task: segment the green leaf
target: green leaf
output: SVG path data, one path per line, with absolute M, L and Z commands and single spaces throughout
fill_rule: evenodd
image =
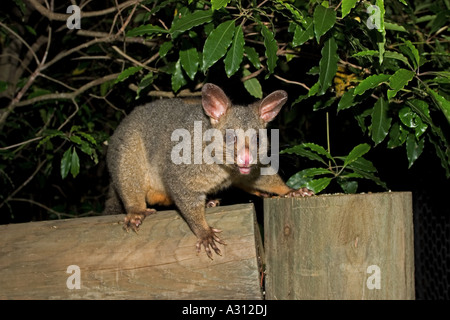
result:
M 203 52 L 203 62 L 202 69 L 204 72 L 226 54 L 227 50 L 230 45 L 233 38 L 234 30 L 234 20 L 230 20 L 220 24 L 219 26 L 210 33 L 205 42 Z
M 325 100 L 322 99 L 317 101 L 313 106 L 313 111 L 318 111 L 316 110 L 324 109 L 329 107 L 335 102 L 337 98 L 335 97 L 330 97 L 329 99 Z
M 394 122 L 394 123 L 391 128 L 389 134 L 389 140 L 387 144 L 387 147 L 392 149 L 402 145 L 406 142 L 406 139 L 409 133 L 409 129 L 408 131 L 402 124 L 401 126 L 399 122 Z
M 412 80 L 415 74 L 414 72 L 409 70 L 403 69 L 398 69 L 389 79 L 389 84 L 392 90 L 388 90 L 387 93 L 388 99 L 390 100 L 395 97 L 398 92 L 399 91 L 404 88 L 405 84 L 406 86 L 410 80 Z
M 147 87 L 151 84 L 152 84 L 155 78 L 155 75 L 151 72 L 149 72 L 146 76 L 142 78 L 138 86 L 138 88 L 136 92 L 136 98 L 139 98 L 141 91 Z
M 72 175 L 74 178 L 78 175 L 80 168 L 80 161 L 77 153 L 75 148 L 74 148 L 71 156 L 71 160 L 70 171 Z
M 372 162 L 362 157 L 360 157 L 356 159 L 351 163 L 348 166 L 349 169 L 356 169 L 360 171 L 369 172 L 375 172 L 377 171 L 375 167 Z
M 407 66 L 410 66 L 410 64 L 407 58 L 407 57 L 402 54 L 395 51 L 385 51 L 384 56 L 384 58 L 389 59 L 387 58 L 394 59 L 404 62 Z
M 187 83 L 186 79 L 184 77 L 182 70 L 181 63 L 180 59 L 176 62 L 175 67 L 175 69 L 172 75 L 171 80 L 172 89 L 175 93 L 176 92 L 183 86 Z
M 300 156 L 305 157 L 311 160 L 315 160 L 327 165 L 326 161 L 325 161 L 318 155 L 317 154 L 306 149 L 300 145 L 298 145 L 293 147 L 286 149 L 279 153 L 281 153 L 281 154 L 285 153 L 290 154 L 295 154 Z
M 243 59 L 244 49 L 244 35 L 241 26 L 237 26 L 235 33 L 230 49 L 229 49 L 224 61 L 225 65 L 225 70 L 228 77 L 230 77 L 236 73 L 239 68 L 241 63 Z
M 306 176 L 304 173 L 305 170 L 303 170 L 298 172 L 289 178 L 286 182 L 286 184 L 290 187 L 294 189 L 298 189 L 307 186 L 305 185 L 313 179 L 309 176 Z
M 375 143 L 375 145 L 383 141 L 389 131 L 391 124 L 392 118 L 388 114 L 387 109 L 388 111 L 388 103 L 381 96 L 374 106 L 372 113 L 372 139 Z
M 110 80 L 105 82 L 100 85 L 100 95 L 104 97 L 108 92 L 114 85 L 115 81 L 114 80 Z
M 356 193 L 358 186 L 358 182 L 354 180 L 344 179 L 338 179 L 337 181 L 338 183 L 341 187 L 345 194 L 352 194 Z
M 364 50 L 366 51 L 361 51 L 357 53 L 352 55 L 352 57 L 367 56 L 376 56 L 380 53 L 378 51 L 374 50 Z
M 176 16 L 169 31 L 172 35 L 173 39 L 179 34 L 185 31 L 192 29 L 192 28 L 212 21 L 213 15 L 213 10 L 200 10 L 193 13 L 185 15 L 180 18 Z
M 400 140 L 400 125 L 398 122 L 394 122 L 391 127 L 390 129 L 389 136 L 389 140 L 387 143 L 387 147 L 391 149 L 395 148 L 401 145 L 402 143 Z
M 81 145 L 82 141 L 82 140 L 79 136 L 73 135 L 71 137 L 70 135 L 70 140 L 75 143 Z
M 328 178 L 312 179 L 309 173 L 311 169 L 306 169 L 296 173 L 290 177 L 286 183 L 288 186 L 294 189 L 298 189 L 304 187 L 306 187 L 312 191 L 317 194 L 318 193 L 328 186 L 332 179 L 333 178 Z
M 27 12 L 27 6 L 24 2 L 23 0 L 13 0 L 15 3 L 20 9 L 22 13 L 22 15 L 25 15 Z
M 36 36 L 37 34 L 36 30 L 32 27 L 28 25 L 25 25 L 25 27 L 29 33 L 30 32 L 32 35 Z
M 244 45 L 244 50 L 246 54 L 248 59 L 252 64 L 255 68 L 259 69 L 261 65 L 259 58 L 259 56 L 255 49 L 253 47 L 245 46 Z
M 256 98 L 261 99 L 263 95 L 261 85 L 257 78 L 252 78 L 248 80 L 247 80 L 243 83 L 245 88 L 252 96 Z M 251 74 L 247 69 L 243 69 L 243 77 L 247 76 Z
M 72 147 L 71 147 L 65 151 L 61 160 L 60 169 L 62 179 L 65 179 L 67 176 L 70 170 L 72 159 Z
M 216 10 L 220 9 L 227 6 L 227 4 L 232 0 L 211 0 L 212 8 L 213 11 Z
M 333 175 L 333 171 L 332 173 L 330 170 L 323 168 L 309 168 L 302 170 L 302 172 L 304 177 L 313 177 L 318 175 L 329 174 Z
M 278 57 L 277 56 L 278 46 L 276 41 L 275 41 L 273 33 L 264 25 L 261 25 L 261 32 L 264 38 L 265 54 L 267 58 L 267 65 L 269 73 L 273 73 L 276 65 Z
M 312 86 L 311 87 L 308 93 L 308 97 L 310 97 L 316 95 L 319 91 L 321 87 L 320 86 L 319 80 L 318 82 L 317 82 Z
M 93 136 L 85 132 L 83 132 L 80 131 L 76 133 L 82 136 L 88 141 L 92 144 L 95 145 L 97 145 L 97 142 Z
M 90 156 L 92 156 L 95 151 L 88 142 L 84 140 L 80 140 L 80 142 L 79 144 L 82 152 Z
M 319 76 L 320 90 L 319 95 L 324 94 L 331 85 L 333 79 L 336 74 L 337 68 L 338 68 L 337 64 L 339 60 L 339 56 L 337 54 L 337 45 L 333 37 L 331 37 L 325 42 L 324 46 L 321 51 L 322 57 L 319 64 L 319 68 L 320 72 Z
M 334 162 L 334 160 L 330 154 L 322 147 L 318 145 L 311 143 L 304 143 L 281 151 L 280 154 L 295 154 L 309 159 L 318 161 L 326 165 L 328 165 L 326 161 L 322 157 L 322 155 L 326 157 Z
M 341 6 L 342 14 L 342 18 L 343 18 L 350 13 L 351 9 L 353 9 L 359 1 L 360 0 L 343 0 L 342 3 L 342 8 Z
M 321 146 L 313 143 L 303 143 L 302 145 L 306 148 L 308 148 L 316 153 L 324 156 L 333 161 L 335 161 L 334 160 L 330 153 L 325 149 Z
M 62 138 L 66 137 L 64 133 L 61 131 L 50 129 L 52 130 L 46 130 L 45 132 L 46 136 L 40 141 L 36 147 L 37 148 L 41 147 L 43 145 L 51 139 L 55 137 L 62 137 Z
M 422 121 L 422 118 L 408 106 L 406 106 L 399 110 L 399 118 L 403 124 L 409 128 L 414 129 L 415 133 L 416 139 L 419 139 L 421 135 L 425 132 L 428 127 L 428 125 Z
M 412 61 L 415 68 L 416 70 L 420 63 L 420 57 L 419 52 L 415 46 L 414 46 L 410 40 L 406 40 L 408 41 L 405 41 L 405 44 L 409 49 L 412 55 Z
M 450 123 L 450 102 L 433 90 L 432 89 L 428 89 L 428 93 L 433 97 L 438 107 L 442 112 L 446 118 L 449 123 Z
M 422 140 L 417 141 L 415 135 L 412 133 L 410 133 L 407 138 L 406 141 L 406 147 L 408 162 L 408 168 L 412 168 L 411 167 L 421 154 L 423 150 L 424 146 L 424 138 L 420 139 Z
M 428 103 L 422 100 L 416 99 L 411 99 L 413 100 L 408 100 L 407 103 L 415 113 L 419 115 L 423 121 L 431 125 L 433 125 L 432 120 L 430 114 L 429 107 Z
M 399 110 L 399 118 L 403 124 L 410 128 L 415 128 L 416 126 L 414 119 L 415 115 L 415 113 L 408 107 L 406 106 Z
M 373 75 L 366 78 L 358 84 L 359 85 L 355 88 L 354 93 L 357 95 L 362 95 L 366 90 L 371 89 L 376 87 L 382 83 L 387 81 L 391 76 L 392 75 L 383 74 L 379 74 L 377 75 Z
M 361 171 L 357 169 L 353 169 L 356 173 L 362 176 L 362 178 L 366 179 L 371 180 L 385 189 L 387 189 L 387 187 L 386 183 L 372 173 L 370 172 Z
M 416 126 L 415 129 L 415 133 L 416 139 L 419 139 L 422 134 L 427 130 L 428 126 L 427 124 L 423 122 L 421 118 L 416 113 L 415 122 Z
M 314 25 L 314 30 L 317 42 L 319 42 L 321 36 L 325 34 L 329 30 L 332 28 L 335 23 L 336 19 L 336 11 L 332 8 L 326 8 L 321 5 L 317 5 L 314 11 L 313 17 Z
M 410 66 L 410 64 L 407 58 L 407 57 L 402 54 L 395 51 L 385 51 L 384 54 L 384 58 L 386 59 L 390 58 L 391 59 L 395 59 L 403 62 L 408 66 Z M 379 51 L 371 50 L 365 50 L 352 55 L 352 57 L 367 56 L 372 56 L 379 57 Z
M 138 66 L 134 66 L 136 67 L 130 67 L 126 69 L 122 72 L 118 76 L 115 82 L 116 83 L 121 82 L 125 80 L 132 75 L 142 70 L 142 67 Z
M 307 41 L 314 38 L 314 27 L 313 20 L 310 16 L 305 18 L 306 24 L 304 28 L 299 25 L 296 25 L 292 42 L 292 47 L 296 47 L 301 45 Z
M 385 25 L 384 21 L 385 13 L 384 0 L 376 0 L 376 4 L 379 8 L 379 28 L 377 29 L 381 34 L 381 41 L 378 42 L 379 56 L 379 60 L 380 66 L 383 62 L 385 49 L 386 37 Z
M 292 107 L 297 104 L 306 99 L 310 96 L 306 95 L 301 95 L 291 104 L 291 108 Z
M 358 103 L 354 101 L 355 95 L 354 90 L 355 92 L 355 88 L 350 88 L 348 91 L 344 92 L 338 104 L 337 112 L 338 110 L 338 112 L 342 110 L 347 109 L 357 104 Z
M 384 22 L 385 26 L 386 31 L 387 30 L 403 32 L 408 32 L 403 26 L 393 23 L 391 23 L 386 21 Z
M 171 48 L 172 50 L 173 45 L 172 41 L 167 41 L 162 44 L 159 49 L 159 54 L 161 58 L 165 57 L 170 50 Z
M 306 187 L 310 190 L 311 190 L 316 194 L 317 194 L 324 190 L 330 183 L 332 179 L 333 178 L 329 178 L 323 177 L 325 178 L 315 179 L 314 179 L 306 183 L 305 187 Z
M 154 7 L 149 11 L 145 13 L 142 20 L 145 21 L 147 21 L 151 16 L 156 14 L 157 13 L 162 9 L 167 7 L 168 5 L 172 3 L 177 2 L 177 0 L 168 0 L 164 1 L 160 1 L 156 2 Z M 148 3 L 149 1 L 145 2 Z
M 447 148 L 446 152 L 445 152 L 443 147 L 436 141 L 435 141 L 431 135 L 429 137 L 429 141 L 434 145 L 436 152 L 437 155 L 441 161 L 441 165 L 444 169 L 445 170 L 447 179 L 449 179 L 450 177 L 450 149 Z
M 305 20 L 303 15 L 302 12 L 292 5 L 282 0 L 276 0 L 277 3 L 284 6 L 286 9 L 290 11 L 291 15 L 291 19 L 295 21 L 300 23 L 305 24 Z
M 34 88 L 33 92 L 30 93 L 27 97 L 27 99 L 31 99 L 36 97 L 51 93 L 51 91 L 46 89 L 38 88 Z
M 126 34 L 126 36 L 130 37 L 141 36 L 146 34 L 161 33 L 168 33 L 170 32 L 158 26 L 150 25 L 152 24 L 146 24 L 148 25 L 143 25 L 133 29 L 129 30 Z
M 343 166 L 344 168 L 361 157 L 365 154 L 370 150 L 370 145 L 368 144 L 360 144 L 356 146 L 355 146 L 346 157 L 345 157 Z
M 199 63 L 199 57 L 196 48 L 188 46 L 181 50 L 179 54 L 180 61 L 181 65 L 191 80 L 194 80 L 196 74 L 198 69 Z

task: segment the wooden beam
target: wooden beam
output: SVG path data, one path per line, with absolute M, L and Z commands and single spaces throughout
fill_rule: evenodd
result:
M 265 213 L 264 219 L 266 271 L 266 299 L 414 299 L 414 271 L 412 197 L 410 192 L 388 193 L 341 195 L 324 195 L 307 198 L 294 198 L 264 199 Z
M 0 226 L 0 299 L 261 299 L 259 256 L 256 248 L 262 248 L 253 205 L 246 204 L 207 209 L 207 219 L 210 225 L 223 230 L 222 237 L 226 242 L 226 246 L 219 245 L 223 256 L 214 256 L 214 260 L 210 260 L 203 251 L 197 256 L 195 247 L 196 239 L 186 223 L 176 211 L 162 211 L 146 218 L 138 234 L 122 230 L 123 215 L 95 217 L 5 225 Z M 67 281 L 71 287 L 76 284 L 76 272 L 66 273 L 70 265 L 79 266 L 81 289 L 68 289 Z

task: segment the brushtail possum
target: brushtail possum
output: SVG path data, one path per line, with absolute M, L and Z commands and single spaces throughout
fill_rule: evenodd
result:
M 203 246 L 208 256 L 212 259 L 212 249 L 217 254 L 221 254 L 217 244 L 225 244 L 218 236 L 220 230 L 210 227 L 205 218 L 205 204 L 207 196 L 232 185 L 259 196 L 266 196 L 271 194 L 285 196 L 309 196 L 314 193 L 305 188 L 294 190 L 287 186 L 278 174 L 260 174 L 268 167 L 259 161 L 260 155 L 251 147 L 268 145 L 267 135 L 261 134 L 269 122 L 274 119 L 287 99 L 287 93 L 281 90 L 275 91 L 263 99 L 248 106 L 233 105 L 222 89 L 213 84 L 208 83 L 203 86 L 201 100 L 198 105 L 187 104 L 182 99 L 171 99 L 161 100 L 135 108 L 120 124 L 110 139 L 107 155 L 107 163 L 111 179 L 109 193 L 104 213 L 115 214 L 126 212 L 123 227 L 137 231 L 144 218 L 155 211 L 147 206 L 175 204 L 193 232 L 198 238 L 196 246 L 198 253 Z M 247 132 L 243 139 L 236 132 Z M 203 155 L 208 154 L 208 149 L 211 155 L 206 159 Z

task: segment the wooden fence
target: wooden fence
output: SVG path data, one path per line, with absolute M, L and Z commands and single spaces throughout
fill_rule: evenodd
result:
M 223 230 L 222 237 L 228 245 L 221 247 L 222 255 L 210 260 L 203 251 L 198 256 L 195 249 L 196 239 L 183 219 L 174 211 L 163 211 L 146 218 L 138 234 L 123 231 L 121 223 L 123 216 L 106 216 L 5 225 L 0 226 L 0 299 L 264 299 L 377 299 L 414 299 L 413 235 L 411 193 L 381 193 L 380 194 L 316 196 L 311 198 L 265 199 L 264 226 L 264 251 L 253 205 L 245 204 L 207 209 L 207 221 L 213 226 Z M 264 265 L 266 269 L 262 279 Z

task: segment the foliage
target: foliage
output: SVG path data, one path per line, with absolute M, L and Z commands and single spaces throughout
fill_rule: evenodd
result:
M 337 105 L 337 111 L 350 110 L 364 133 L 372 139 L 372 143 L 376 146 L 383 142 L 389 148 L 405 146 L 409 168 L 419 158 L 427 141 L 433 144 L 448 179 L 450 176 L 450 147 L 448 133 L 449 116 L 449 81 L 448 36 L 441 34 L 448 28 L 442 19 L 449 16 L 448 3 L 427 3 L 417 4 L 413 7 L 405 1 L 385 3 L 381 1 L 375 1 L 376 7 L 363 2 L 353 1 L 342 1 L 341 14 L 342 20 L 336 21 L 330 10 L 336 11 L 337 7 L 321 8 L 321 5 L 316 5 L 312 19 L 316 37 L 324 34 L 322 20 L 326 10 L 330 11 L 329 20 L 333 20 L 333 27 L 327 26 L 320 64 L 318 81 L 313 85 L 307 94 L 299 97 L 297 102 L 314 97 L 314 111 Z M 409 16 L 414 24 L 407 24 L 398 17 Z M 371 14 L 365 24 L 360 22 L 366 16 L 365 12 Z M 331 88 L 332 79 L 336 83 L 335 88 Z M 341 183 L 342 189 L 347 192 L 348 188 Z M 354 178 L 362 178 L 358 173 Z M 327 2 L 322 4 L 328 6 Z
M 159 0 L 82 2 L 81 30 L 67 28 L 66 6 L 48 8 L 36 0 L 8 0 L 13 10 L 0 14 L 0 35 L 2 47 L 0 77 L 1 105 L 0 114 L 0 182 L 4 191 L 0 196 L 0 208 L 13 216 L 19 205 L 39 206 L 52 217 L 70 216 L 101 211 L 108 178 L 104 165 L 105 143 L 120 119 L 137 104 L 143 103 L 151 97 L 195 96 L 204 81 L 227 83 L 228 88 L 258 99 L 279 86 L 289 91 L 292 105 L 280 116 L 279 125 L 287 130 L 284 142 L 293 145 L 284 152 L 322 163 L 322 168 L 309 168 L 296 174 L 288 181 L 294 187 L 309 186 L 320 192 L 334 180 L 346 192 L 357 192 L 358 179 L 368 179 L 385 188 L 369 158 L 373 148 L 405 148 L 408 168 L 414 164 L 426 148 L 433 148 L 446 176 L 450 177 L 449 125 L 450 121 L 448 26 L 450 7 L 448 0 L 435 1 L 381 0 L 365 1 L 231 0 L 191 1 Z M 358 124 L 361 141 L 343 148 L 347 156 L 332 156 L 330 147 L 336 143 L 328 138 L 326 150 L 297 126 L 308 121 L 310 115 L 300 115 L 310 107 L 320 116 L 333 112 Z

